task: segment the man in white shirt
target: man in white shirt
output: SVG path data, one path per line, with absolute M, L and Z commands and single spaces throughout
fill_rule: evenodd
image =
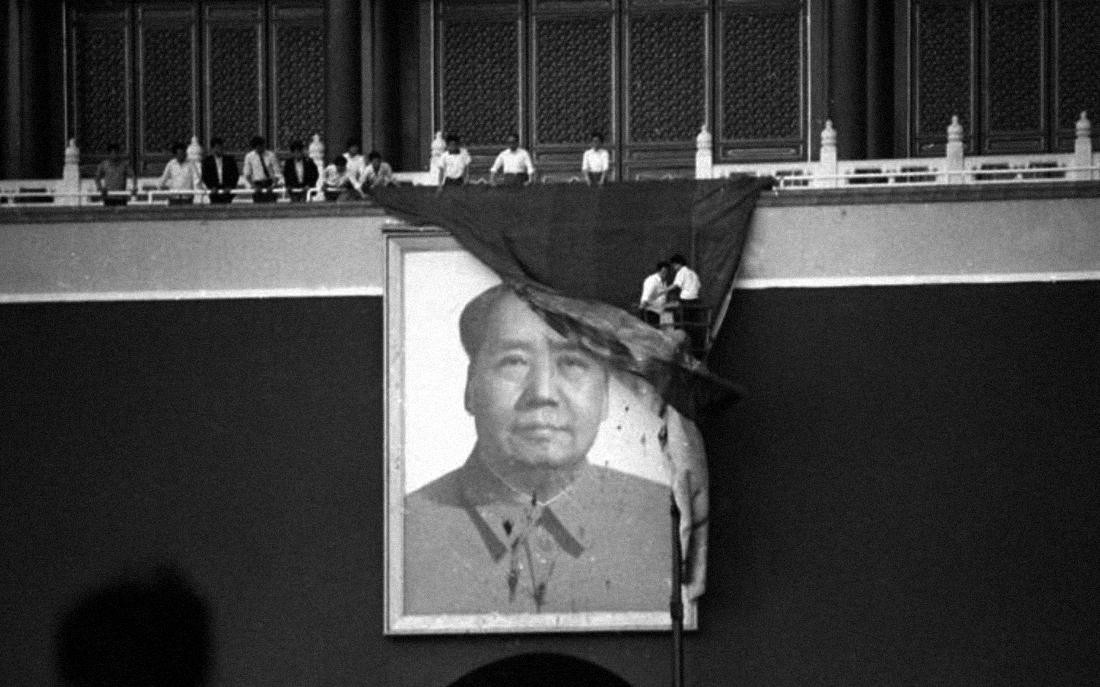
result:
M 381 154 L 377 151 L 371 151 L 367 157 L 368 163 L 364 170 L 362 177 L 362 187 L 367 190 L 382 186 L 391 185 L 395 183 L 392 168 L 390 164 L 382 160 Z
M 254 136 L 250 142 L 252 149 L 245 155 L 243 167 L 243 176 L 247 185 L 254 190 L 253 202 L 275 202 L 275 196 L 272 189 L 281 182 L 278 162 L 274 153 L 266 149 L 266 140 L 261 136 Z
M 364 194 L 360 187 L 354 184 L 348 173 L 346 159 L 342 155 L 336 157 L 333 163 L 324 168 L 323 175 L 323 191 L 326 201 L 344 201 L 365 198 Z
M 166 165 L 158 183 L 160 189 L 179 191 L 193 191 L 199 188 L 201 175 L 196 165 L 186 158 L 186 146 L 181 142 L 176 142 L 172 144 L 173 157 Z M 181 193 L 169 196 L 168 201 L 170 205 L 193 203 L 194 193 Z
M 440 168 L 438 183 L 441 191 L 444 186 L 463 185 L 467 182 L 471 158 L 467 150 L 460 147 L 461 141 L 459 136 L 451 134 L 446 137 L 446 149 L 440 159 Z
M 639 307 L 644 321 L 654 327 L 660 327 L 660 318 L 665 306 L 668 276 L 670 267 L 667 261 L 659 261 L 656 266 L 656 271 L 645 278 L 643 284 Z
M 698 355 L 704 355 L 707 330 L 704 317 L 705 311 L 699 299 L 701 283 L 697 274 L 687 266 L 685 258 L 678 253 L 668 259 L 673 275 L 673 284 L 669 289 L 669 301 L 679 301 L 681 313 L 681 322 L 692 343 L 692 351 Z
M 498 173 L 502 175 L 502 183 L 506 186 L 530 185 L 534 180 L 535 169 L 528 152 L 518 146 L 518 134 L 510 134 L 507 139 L 507 148 L 499 153 L 490 170 L 490 182 L 496 185 Z
M 364 181 L 364 174 L 367 163 L 361 152 L 361 145 L 358 139 L 352 138 L 348 138 L 346 145 L 346 150 L 343 156 L 346 160 L 348 177 L 355 185 L 361 187 Z
M 591 140 L 591 146 L 582 156 L 582 172 L 588 185 L 600 187 L 604 185 L 610 164 L 609 152 L 603 146 L 603 136 L 598 132 L 593 132 Z

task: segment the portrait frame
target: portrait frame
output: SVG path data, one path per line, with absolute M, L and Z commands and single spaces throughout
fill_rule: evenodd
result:
M 502 280 L 461 246 L 447 231 L 398 227 L 386 231 L 385 352 L 385 534 L 384 633 L 393 635 L 424 634 L 615 631 L 667 631 L 672 628 L 667 597 L 653 610 L 584 610 L 572 612 L 504 612 L 487 608 L 480 613 L 410 612 L 406 597 L 406 497 L 441 474 L 462 466 L 477 436 L 462 404 L 467 361 L 459 340 L 457 326 L 459 313 L 471 297 Z M 613 467 L 664 485 L 669 483 L 667 460 L 659 465 L 655 447 L 641 452 L 634 450 Z M 602 456 L 624 453 L 614 433 L 602 429 L 597 443 Z M 697 628 L 697 605 L 684 599 L 684 628 Z M 620 386 L 611 395 L 633 393 Z M 671 579 L 671 560 L 662 563 Z M 667 502 L 652 505 L 667 510 Z M 622 431 L 622 420 L 614 426 Z

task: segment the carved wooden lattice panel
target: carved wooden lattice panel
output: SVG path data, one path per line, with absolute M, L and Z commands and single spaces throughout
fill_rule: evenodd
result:
M 276 144 L 284 149 L 290 141 L 297 139 L 308 145 L 311 134 L 323 132 L 325 116 L 324 103 L 324 34 L 322 25 L 281 23 L 275 28 L 275 76 Z
M 142 54 L 142 96 L 141 105 L 143 138 L 143 148 L 146 153 L 159 153 L 174 141 L 188 142 L 191 136 L 198 132 L 193 132 L 194 88 L 192 74 L 194 58 L 191 27 L 156 26 L 144 28 L 141 44 Z
M 801 133 L 801 9 L 796 3 L 786 11 L 763 11 L 751 8 L 724 10 L 721 35 L 722 64 L 721 99 L 722 140 L 798 139 Z
M 214 26 L 209 27 L 208 65 L 208 106 L 210 113 L 210 137 L 219 136 L 225 139 L 226 150 L 236 151 L 248 150 L 251 136 L 261 133 L 259 26 Z
M 1095 0 L 1059 0 L 1057 31 L 1058 37 L 1057 68 L 1057 127 L 1073 130 L 1080 111 L 1087 110 L 1093 122 L 1100 122 L 1100 49 L 1097 44 L 1100 39 L 1100 3 Z M 1094 124 L 1093 132 L 1097 131 L 1098 125 Z
M 923 0 L 916 4 L 916 106 L 917 136 L 922 138 L 945 139 L 947 127 L 953 115 L 957 115 L 968 133 L 972 124 L 972 10 L 966 3 Z
M 601 15 L 536 20 L 536 140 L 540 143 L 586 143 L 595 129 L 608 138 L 612 129 L 612 112 L 611 103 L 612 75 L 611 29 L 609 16 Z
M 74 107 L 78 142 L 83 153 L 92 155 L 105 154 L 109 144 L 118 144 L 124 151 L 128 146 L 128 38 L 125 23 L 110 25 L 78 24 L 75 31 L 74 60 Z
M 629 19 L 629 134 L 631 142 L 676 142 L 693 141 L 705 119 L 706 97 L 705 15 L 697 13 L 646 12 L 631 15 Z
M 1033 131 L 1040 129 L 1043 123 L 1042 106 L 1043 69 L 1042 58 L 1042 20 L 1040 3 L 1034 0 L 1030 2 L 995 2 L 988 5 L 988 42 L 986 86 L 990 132 Z
M 512 20 L 448 20 L 442 24 L 442 97 L 441 110 L 443 126 L 447 132 L 459 135 L 467 145 L 497 145 L 519 128 L 519 50 L 517 24 Z

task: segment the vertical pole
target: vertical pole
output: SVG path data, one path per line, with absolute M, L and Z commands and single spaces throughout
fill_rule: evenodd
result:
M 683 629 L 682 570 L 681 560 L 682 556 L 679 531 L 681 514 L 675 500 L 675 495 L 670 488 L 671 556 L 671 564 L 672 582 L 669 602 L 673 644 L 673 687 L 682 687 L 684 683 L 683 648 Z

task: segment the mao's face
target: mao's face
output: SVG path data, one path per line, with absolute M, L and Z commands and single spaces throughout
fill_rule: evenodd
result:
M 483 343 L 469 367 L 465 399 L 466 410 L 474 416 L 480 453 L 491 464 L 502 468 L 513 467 L 557 468 L 575 465 L 584 460 L 608 411 L 608 374 L 603 364 L 551 329 L 521 300 L 510 293 L 497 302 L 487 319 Z

